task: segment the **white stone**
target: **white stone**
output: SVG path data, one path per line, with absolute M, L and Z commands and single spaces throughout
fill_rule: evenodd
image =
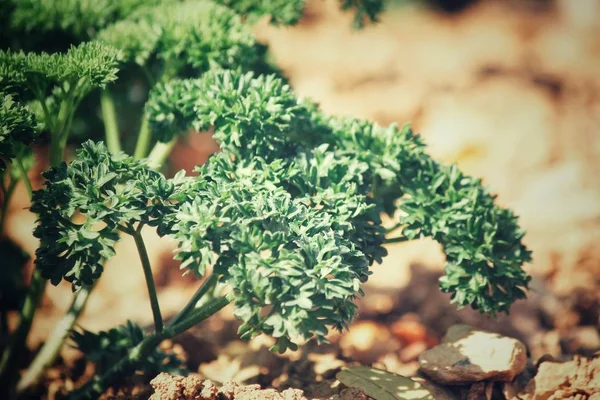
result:
M 419 360 L 421 371 L 435 381 L 446 384 L 459 384 L 476 382 L 484 380 L 503 381 L 510 381 L 525 368 L 527 360 L 526 349 L 523 343 L 513 338 L 505 337 L 494 333 L 476 330 L 466 325 L 454 325 L 448 331 L 441 344 L 421 354 Z

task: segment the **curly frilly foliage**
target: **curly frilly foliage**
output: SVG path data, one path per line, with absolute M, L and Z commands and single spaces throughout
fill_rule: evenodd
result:
M 232 10 L 207 0 L 200 1 L 168 2 L 149 7 L 142 7 L 132 14 L 129 18 L 119 21 L 100 32 L 96 39 L 110 44 L 122 50 L 127 60 L 133 61 L 140 65 L 145 65 L 151 56 L 155 56 L 166 64 L 170 74 L 189 66 L 201 72 L 215 66 L 226 68 L 252 65 L 257 59 L 255 40 L 249 26 L 243 23 L 241 17 Z
M 81 40 L 90 38 L 101 28 L 119 19 L 126 17 L 141 6 L 159 2 L 161 0 L 9 0 L 13 7 L 11 18 L 11 28 L 27 32 L 40 34 L 50 32 L 66 32 Z
M 399 198 L 398 208 L 401 212 L 402 234 L 409 239 L 431 237 L 442 245 L 447 256 L 446 275 L 439 281 L 443 291 L 452 293 L 452 299 L 462 307 L 469 305 L 486 313 L 507 312 L 514 301 L 525 297 L 524 289 L 528 287 L 529 277 L 521 268 L 524 263 L 530 261 L 530 253 L 522 242 L 524 231 L 517 225 L 517 219 L 511 211 L 494 205 L 495 196 L 481 185 L 481 180 L 464 175 L 455 165 L 447 166 L 440 165 L 425 153 L 425 146 L 419 137 L 414 135 L 408 125 L 399 130 L 396 126 L 382 127 L 364 121 L 349 119 L 332 119 L 333 134 L 328 140 L 356 154 L 359 159 L 369 164 L 378 179 L 375 185 L 375 198 L 380 198 L 388 212 L 393 211 L 393 206 Z
M 187 198 L 179 208 L 173 230 L 179 245 L 176 258 L 182 260 L 182 267 L 191 268 L 197 275 L 204 275 L 206 264 L 214 264 L 214 272 L 235 291 L 236 314 L 244 323 L 240 329 L 245 338 L 259 333 L 267 333 L 279 339 L 275 349 L 282 350 L 294 346 L 290 338 L 315 336 L 322 341 L 330 325 L 338 329 L 345 328 L 354 315 L 356 308 L 352 301 L 369 274 L 368 267 L 375 257 L 379 262 L 386 251 L 381 247 L 384 238 L 375 204 L 360 191 L 364 186 L 361 173 L 366 169 L 366 165 L 346 157 L 338 158 L 324 146 L 289 162 L 278 160 L 269 162 L 257 157 L 253 161 L 234 163 L 226 152 L 216 155 L 203 167 L 198 170 L 200 174 L 195 183 L 186 189 Z
M 37 136 L 36 121 L 34 116 L 28 108 L 15 101 L 13 95 L 0 92 L 1 101 L 0 106 L 0 173 L 6 169 L 6 163 L 15 157 L 20 156 L 29 151 L 27 145 L 33 142 Z
M 400 129 L 394 125 L 385 128 L 366 121 L 349 118 L 328 118 L 319 113 L 313 104 L 295 99 L 291 90 L 275 77 L 259 77 L 233 72 L 213 72 L 195 80 L 180 81 L 158 87 L 151 97 L 148 108 L 152 126 L 166 141 L 173 134 L 191 126 L 198 130 L 211 128 L 223 151 L 239 163 L 259 157 L 266 160 L 258 170 L 264 171 L 269 162 L 283 162 L 282 170 L 288 170 L 324 142 L 329 144 L 330 160 L 356 163 L 353 175 L 360 175 L 363 183 L 355 194 L 369 197 L 378 211 L 385 211 L 391 215 L 397 210 L 401 212 L 402 234 L 408 239 L 430 236 L 442 244 L 448 259 L 445 276 L 439 281 L 443 290 L 452 293 L 453 300 L 461 306 L 469 305 L 484 312 L 508 311 L 510 304 L 524 295 L 529 279 L 520 266 L 530 260 L 530 253 L 522 243 L 523 233 L 511 212 L 494 204 L 494 198 L 479 180 L 465 176 L 454 166 L 442 166 L 429 157 L 419 136 L 415 136 L 408 125 Z M 365 228 L 381 224 L 374 219 L 357 231 L 368 243 L 372 237 Z M 305 195 L 307 188 L 291 192 L 294 198 Z M 281 182 L 291 182 L 289 177 L 280 177 Z M 374 247 L 364 253 L 370 254 Z
M 180 174 L 169 181 L 143 164 L 123 155 L 110 156 L 103 145 L 85 144 L 76 161 L 47 172 L 47 188 L 34 194 L 33 210 L 41 215 L 36 234 L 42 241 L 37 263 L 44 276 L 56 283 L 65 278 L 76 286 L 92 283 L 101 273 L 101 259 L 112 257 L 119 230 L 130 231 L 146 224 L 159 227 L 159 233 L 171 235 L 178 243 L 175 258 L 181 261 L 181 267 L 203 277 L 210 264 L 217 278 L 231 290 L 236 314 L 243 323 L 239 330 L 244 339 L 264 332 L 276 338 L 275 350 L 293 349 L 298 338 L 324 340 L 329 328 L 345 329 L 357 311 L 353 302 L 370 274 L 369 266 L 383 259 L 386 231 L 379 216 L 384 212 L 400 215 L 401 241 L 430 236 L 442 244 L 448 259 L 445 276 L 440 280 L 442 290 L 452 293 L 453 302 L 489 313 L 507 311 L 514 300 L 524 297 L 529 279 L 520 266 L 529 259 L 529 252 L 521 242 L 523 234 L 511 212 L 494 205 L 494 197 L 477 180 L 464 175 L 454 166 L 443 166 L 430 159 L 420 138 L 408 127 L 381 127 L 367 121 L 348 118 L 329 118 L 320 113 L 314 104 L 298 99 L 279 78 L 219 70 L 210 72 L 195 80 L 181 80 L 158 86 L 152 94 L 147 108 L 152 127 L 165 142 L 187 128 L 212 129 L 223 150 L 197 169 L 198 177 L 185 178 Z
M 29 53 L 0 50 L 0 89 L 12 93 L 32 96 L 46 104 L 48 96 L 51 95 L 56 104 L 63 100 L 67 100 L 75 105 L 94 88 L 103 87 L 116 79 L 117 68 L 119 53 L 116 49 L 101 43 L 89 42 L 77 46 L 73 46 L 65 53 Z
M 75 347 L 83 353 L 88 361 L 94 364 L 97 373 L 103 373 L 110 368 L 123 357 L 127 355 L 128 351 L 141 343 L 145 336 L 144 330 L 138 325 L 128 320 L 125 324 L 109 330 L 95 333 L 84 329 L 71 331 L 70 337 Z M 127 369 L 120 372 L 125 373 L 131 373 L 139 370 L 150 376 L 154 376 L 162 372 L 177 374 L 186 373 L 184 363 L 171 352 L 166 352 L 158 348 L 154 348 L 151 353 L 134 363 L 128 365 Z
M 151 169 L 142 161 L 136 161 L 122 153 L 111 156 L 102 142 L 95 144 L 89 141 L 83 144 L 74 161 L 49 170 L 42 175 L 46 180 L 44 189 L 34 192 L 31 209 L 40 216 L 34 234 L 40 241 L 40 246 L 36 252 L 36 265 L 44 277 L 56 285 L 63 279 L 73 283 L 74 290 L 84 285 L 91 285 L 103 272 L 103 261 L 115 255 L 114 247 L 119 238 L 118 230 L 130 230 L 135 222 L 160 227 L 163 215 L 169 213 L 169 201 L 181 179 L 166 180 L 163 175 Z
M 256 77 L 252 72 L 218 71 L 208 71 L 201 78 L 190 80 L 175 80 L 159 86 L 151 92 L 146 108 L 152 129 L 159 141 L 168 142 L 176 135 L 182 134 L 191 127 L 199 131 L 214 129 L 214 136 L 219 142 L 222 149 L 243 158 L 253 155 L 257 155 L 270 159 L 291 155 L 302 142 L 311 140 L 316 141 L 321 132 L 317 127 L 315 118 L 316 106 L 307 102 L 299 101 L 289 86 L 274 75 L 263 75 Z
M 307 0 L 216 0 L 220 3 L 224 4 L 253 21 L 263 16 L 269 16 L 270 22 L 275 25 L 293 25 L 299 22 L 303 14 Z M 362 28 L 367 21 L 376 22 L 379 14 L 383 11 L 384 5 L 384 0 L 339 0 L 341 10 L 351 10 L 355 12 L 355 15 L 353 24 L 355 28 Z

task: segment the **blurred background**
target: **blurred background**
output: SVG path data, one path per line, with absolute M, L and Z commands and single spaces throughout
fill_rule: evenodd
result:
M 367 118 L 384 125 L 410 122 L 426 141 L 431 155 L 445 163 L 457 163 L 466 173 L 482 177 L 502 205 L 514 209 L 527 233 L 525 241 L 533 251 L 533 262 L 525 267 L 534 277 L 528 299 L 515 304 L 510 315 L 493 319 L 468 310 L 457 311 L 436 285 L 445 261 L 438 245 L 424 240 L 390 246 L 383 265 L 375 265 L 361 304 L 359 317 L 349 333 L 331 336 L 337 352 L 362 362 L 376 363 L 403 374 L 416 370 L 418 353 L 435 344 L 451 324 L 464 322 L 522 339 L 535 359 L 545 354 L 567 359 L 574 354 L 592 354 L 600 348 L 600 20 L 600 0 L 391 1 L 380 22 L 355 32 L 351 27 L 352 16 L 341 12 L 337 1 L 312 0 L 300 25 L 281 29 L 261 22 L 256 28 L 259 39 L 269 46 L 274 62 L 284 70 L 297 94 L 316 100 L 327 113 Z M 130 319 L 150 325 L 152 319 L 141 268 L 129 268 L 140 263 L 131 242 L 124 238 L 117 256 L 109 262 L 79 324 L 89 330 L 106 329 Z M 236 334 L 229 309 L 202 327 L 202 338 L 193 333 L 177 340 L 200 371 L 217 380 L 229 378 L 252 381 L 263 367 L 248 370 L 248 362 L 231 363 L 241 352 L 230 350 Z M 182 277 L 176 263 L 171 260 L 172 244 L 147 231 L 148 246 L 160 289 L 159 296 L 164 314 L 173 315 L 198 287 L 194 277 Z M 70 286 L 50 287 L 30 339 L 32 349 L 39 345 L 71 302 Z M 207 134 L 193 134 L 178 144 L 170 159 L 170 170 L 191 169 L 219 148 Z M 31 234 L 35 218 L 27 209 L 25 190 L 20 187 L 22 196 L 13 202 L 6 230 L 31 254 L 37 245 Z M 271 365 L 273 355 L 253 355 L 254 364 Z M 67 347 L 63 353 L 67 361 L 76 353 Z M 264 348 L 252 343 L 241 353 Z

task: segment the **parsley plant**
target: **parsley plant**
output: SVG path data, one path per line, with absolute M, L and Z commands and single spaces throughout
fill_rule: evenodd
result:
M 8 398 L 29 390 L 54 361 L 67 337 L 96 367 L 96 376 L 72 393 L 73 398 L 94 398 L 126 373 L 183 372 L 174 355 L 158 349 L 158 344 L 187 330 L 232 303 L 244 340 L 264 333 L 276 339 L 273 352 L 297 348 L 297 342 L 314 338 L 322 343 L 330 329 L 346 330 L 356 313 L 355 300 L 371 273 L 370 267 L 386 255 L 385 244 L 431 236 L 443 246 L 448 260 L 440 286 L 459 307 L 469 306 L 486 313 L 507 312 L 514 301 L 524 297 L 529 281 L 521 266 L 531 258 L 513 212 L 495 205 L 493 195 L 476 179 L 464 175 L 456 166 L 442 166 L 426 154 L 424 142 L 407 125 L 383 127 L 365 120 L 327 116 L 311 101 L 298 98 L 252 34 L 252 25 L 263 16 L 275 24 L 293 24 L 301 19 L 305 1 L 119 0 L 11 0 L 9 22 L 1 34 L 18 33 L 9 48 L 0 51 L 0 166 L 3 200 L 0 234 L 3 230 L 8 203 L 18 180 L 26 182 L 38 221 L 34 233 L 41 243 L 35 255 L 35 271 L 28 288 L 15 284 L 13 290 L 1 285 L 0 299 L 10 299 L 11 307 L 1 308 L 3 322 L 12 308 L 20 310 L 19 326 L 12 332 L 2 331 L 11 338 L 0 360 L 0 385 Z M 131 322 L 103 333 L 72 329 L 107 261 L 115 255 L 115 245 L 123 235 L 132 235 L 139 253 L 155 326 L 150 333 Z M 195 294 L 174 318 L 165 321 L 158 302 L 151 266 L 141 232 L 146 226 L 177 241 L 175 259 L 181 261 L 181 269 L 204 280 Z M 55 285 L 68 281 L 74 290 L 73 303 L 24 374 L 19 376 L 25 342 L 47 281 Z M 191 177 L 182 172 L 169 179 L 159 171 L 176 140 L 191 128 L 198 131 L 211 130 L 221 149 Z M 134 126 L 139 130 L 131 143 L 121 131 L 124 124 L 132 128 L 115 104 L 125 104 L 118 85 L 140 88 L 140 76 L 148 98 Z M 50 169 L 43 173 L 44 188 L 32 192 L 27 172 L 33 164 L 31 142 L 48 143 Z M 342 9 L 355 9 L 355 27 L 376 19 L 383 7 L 383 1 L 341 1 Z M 94 104 L 102 116 L 104 138 L 94 137 L 92 112 L 80 112 L 84 104 Z M 83 140 L 72 137 L 74 121 L 78 119 L 90 131 Z M 22 258 L 17 249 L 3 238 L 1 250 L 4 257 Z M 67 142 L 79 146 L 74 159 L 64 162 Z M 396 218 L 396 226 L 385 230 L 380 216 L 385 213 Z M 7 281 L 18 282 L 18 265 L 6 272 Z M 41 37 L 60 33 L 61 41 L 50 44 Z

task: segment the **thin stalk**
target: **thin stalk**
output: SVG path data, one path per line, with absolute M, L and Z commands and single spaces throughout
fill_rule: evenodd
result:
M 21 393 L 40 380 L 46 368 L 52 365 L 59 353 L 65 340 L 85 306 L 92 290 L 92 286 L 86 286 L 81 289 L 75 294 L 74 299 L 67 312 L 56 326 L 44 345 L 17 384 L 17 392 Z
M 73 113 L 72 107 L 72 102 L 70 90 L 65 94 L 65 99 L 61 103 L 55 126 L 53 131 L 51 131 L 52 136 L 55 136 L 62 141 L 64 131 L 69 119 L 69 114 Z
M 149 121 L 144 112 L 142 119 L 136 145 L 133 156 L 136 161 L 147 156 L 151 140 L 151 131 L 149 125 Z M 164 65 L 163 70 L 156 79 L 153 76 L 147 67 L 142 67 L 146 76 L 151 89 L 159 82 L 164 82 L 168 80 L 176 74 L 176 68 L 174 64 L 169 62 Z M 172 148 L 170 146 L 163 158 L 159 159 L 159 167 L 160 166 Z M 161 143 L 157 143 L 155 148 Z
M 143 269 L 148 290 L 154 320 L 155 330 L 158 332 L 162 331 L 163 327 L 163 322 L 158 301 L 157 294 L 150 263 L 146 248 L 141 233 L 141 229 L 138 228 L 133 236 L 139 254 Z
M 212 274 L 206 279 L 194 294 L 190 300 L 180 312 L 169 322 L 169 326 L 175 325 L 188 315 L 191 311 L 195 309 L 198 302 L 202 299 L 205 294 L 215 286 L 218 281 L 218 277 L 214 274 Z
M 26 169 L 25 169 L 21 159 L 19 158 L 18 158 L 13 161 L 13 166 L 17 168 L 21 174 L 22 178 L 24 182 L 30 199 L 32 198 L 33 192 L 32 185 L 27 173 Z
M 136 145 L 133 157 L 137 160 L 144 158 L 147 154 L 150 143 L 151 137 L 151 133 L 149 125 L 149 121 L 147 117 L 143 115 Z
M 105 134 L 107 147 L 110 152 L 114 154 L 121 152 L 120 135 L 117 120 L 116 112 L 112 94 L 108 88 L 101 90 L 101 107 L 103 120 L 105 127 Z
M 158 170 L 164 163 L 168 157 L 178 138 L 174 138 L 167 143 L 158 142 L 154 147 L 148 157 L 148 165 L 152 168 Z
M 5 223 L 6 223 L 6 216 L 8 212 L 8 207 L 13 193 L 15 188 L 18 181 L 11 178 L 10 183 L 8 187 L 4 193 L 3 201 L 0 218 L 0 236 L 3 236 Z
M 61 139 L 58 135 L 52 135 L 50 145 L 50 166 L 58 166 L 63 161 L 64 153 L 64 146 Z
M 18 394 L 22 394 L 31 386 L 38 382 L 42 376 L 46 368 L 53 364 L 61 349 L 66 338 L 84 309 L 94 286 L 86 286 L 76 293 L 68 310 L 59 323 L 57 324 L 42 348 L 37 354 L 27 370 L 17 384 L 17 390 Z M 116 228 L 125 233 L 132 235 L 136 232 L 133 229 L 120 225 Z
M 23 350 L 26 346 L 26 340 L 32 324 L 35 312 L 43 294 L 46 283 L 46 280 L 42 278 L 40 271 L 36 269 L 33 274 L 28 293 L 25 299 L 21 312 L 21 317 L 18 327 L 13 333 L 11 340 L 0 361 L 0 387 L 8 388 L 12 388 L 18 376 L 22 357 L 24 352 Z
M 87 398 L 91 395 L 101 393 L 114 381 L 115 377 L 123 371 L 133 367 L 164 340 L 173 338 L 216 313 L 229 304 L 233 299 L 233 293 L 227 295 L 213 300 L 202 307 L 194 310 L 187 318 L 176 324 L 167 327 L 161 332 L 155 332 L 149 335 L 145 338 L 136 346 L 130 350 L 129 354 L 120 360 L 109 369 L 106 373 L 99 377 L 94 378 L 71 394 L 73 400 Z
M 20 363 L 26 347 L 27 338 L 31 328 L 35 314 L 45 291 L 46 281 L 42 276 L 40 271 L 35 269 L 33 273 L 29 288 L 20 312 L 20 320 L 18 325 L 12 336 L 8 346 L 3 353 L 0 362 L 0 387 L 11 388 L 18 377 Z M 53 134 L 51 140 L 50 166 L 58 166 L 62 162 L 65 144 L 59 135 Z
M 399 222 L 397 223 L 391 227 L 387 229 L 386 230 L 386 234 L 388 234 L 396 230 L 406 224 L 402 222 Z
M 385 239 L 384 244 L 399 243 L 406 242 L 412 240 L 407 237 L 403 236 L 404 237 L 400 237 Z

